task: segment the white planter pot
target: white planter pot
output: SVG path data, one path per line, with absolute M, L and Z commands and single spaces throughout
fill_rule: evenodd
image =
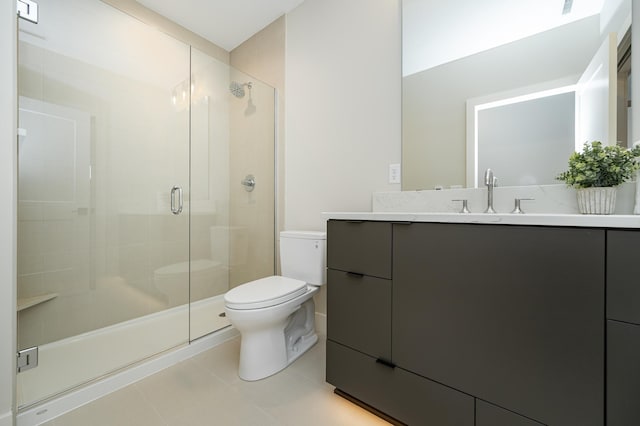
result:
M 605 215 L 614 213 L 616 201 L 617 187 L 593 187 L 591 188 L 586 188 L 576 189 L 578 207 L 581 214 L 601 214 Z

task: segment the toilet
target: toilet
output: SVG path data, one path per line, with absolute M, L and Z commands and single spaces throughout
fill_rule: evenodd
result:
M 249 381 L 259 380 L 275 374 L 288 366 L 316 343 L 318 339 L 315 329 L 315 305 L 312 297 L 326 281 L 326 234 L 322 232 L 300 231 L 285 231 L 280 233 L 280 247 L 282 276 L 271 276 L 246 283 L 232 289 L 225 294 L 225 313 L 230 322 L 241 333 L 241 345 L 239 367 L 239 375 L 241 379 Z

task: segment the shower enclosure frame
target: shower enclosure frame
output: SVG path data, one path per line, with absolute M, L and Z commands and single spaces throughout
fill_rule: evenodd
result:
M 273 274 L 276 270 L 277 265 L 276 252 L 276 242 L 277 218 L 278 210 L 277 199 L 278 177 L 276 172 L 278 164 L 277 144 L 278 136 L 277 115 L 278 99 L 276 91 L 272 88 L 267 88 L 272 91 L 273 100 L 271 103 L 273 110 L 273 114 L 271 120 L 273 127 L 271 145 L 273 151 L 271 169 L 273 173 L 273 179 L 265 179 L 259 178 L 259 184 L 263 182 L 273 185 L 273 189 L 271 197 L 273 203 L 271 227 L 271 249 L 273 253 L 272 260 L 269 264 L 270 269 L 266 275 Z M 61 390 L 62 394 L 77 389 L 77 386 L 85 386 L 110 377 L 113 372 L 121 371 L 135 365 L 147 362 L 150 358 L 157 357 L 160 352 L 155 352 L 144 357 L 133 360 L 105 373 L 89 378 L 81 383 Z M 43 403 L 59 397 L 61 394 L 58 391 L 54 394 L 48 395 L 35 401 L 31 401 L 19 405 L 19 410 L 25 412 L 35 407 L 41 406 Z M 192 207 L 194 200 L 190 190 L 185 198 L 189 206 L 185 212 L 189 217 L 188 224 L 188 234 L 191 235 L 193 223 L 191 217 L 193 213 Z M 189 151 L 188 155 L 189 163 L 193 160 L 193 156 L 191 140 L 193 130 L 191 109 L 189 106 L 189 125 L 188 127 Z M 197 339 L 203 340 L 202 335 L 193 335 L 190 330 L 185 340 L 177 346 L 173 345 L 173 348 L 177 348 L 188 346 Z M 194 46 L 188 44 L 189 54 L 189 86 L 192 86 L 192 75 L 193 77 L 192 60 Z M 188 245 L 189 259 L 189 280 L 191 289 L 191 274 L 192 246 L 190 241 Z M 229 182 L 228 187 L 241 190 L 240 182 Z M 188 181 L 190 189 L 192 186 L 192 168 L 190 163 Z M 190 289 L 188 308 L 189 312 L 193 309 L 192 296 Z M 188 314 L 189 329 L 191 329 L 192 316 Z M 262 85 L 256 78 L 246 76 L 253 82 L 257 82 Z M 189 105 L 192 104 L 192 93 L 189 91 Z M 175 350 L 171 348 L 165 348 L 170 352 Z M 260 275 L 265 275 L 265 273 L 257 273 Z M 256 87 L 252 85 L 252 90 Z M 78 336 L 72 336 L 73 339 Z

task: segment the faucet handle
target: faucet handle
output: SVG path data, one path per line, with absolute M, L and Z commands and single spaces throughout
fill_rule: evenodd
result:
M 451 201 L 461 201 L 462 203 L 462 208 L 460 211 L 460 213 L 470 213 L 469 209 L 468 208 L 468 200 L 466 199 L 455 199 Z
M 515 206 L 512 212 L 510 213 L 515 214 L 521 214 L 525 212 L 521 209 L 521 201 L 525 201 L 536 200 L 533 198 L 515 198 Z

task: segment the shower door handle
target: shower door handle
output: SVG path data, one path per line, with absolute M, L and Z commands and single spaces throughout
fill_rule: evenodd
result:
M 171 211 L 174 215 L 178 215 L 182 212 L 183 208 L 183 197 L 182 188 L 178 186 L 174 186 L 171 190 Z M 178 202 L 176 207 L 176 192 L 178 195 Z

